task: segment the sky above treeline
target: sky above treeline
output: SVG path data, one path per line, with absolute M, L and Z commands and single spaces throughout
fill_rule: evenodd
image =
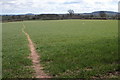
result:
M 46 14 L 52 14 L 54 13 L 59 14 L 68 13 L 67 11 L 70 9 L 74 10 L 75 13 L 88 13 L 96 11 L 113 11 L 118 12 L 118 3 L 120 0 L 0 0 L 0 5 L 2 5 L 2 11 L 0 11 L 0 14 L 24 14 L 28 13 L 41 14 L 45 13 Z

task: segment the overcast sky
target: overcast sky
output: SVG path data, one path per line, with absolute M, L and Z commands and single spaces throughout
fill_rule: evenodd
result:
M 1 6 L 2 4 L 2 14 L 17 14 L 32 13 L 40 14 L 45 13 L 68 13 L 66 12 L 70 9 L 73 9 L 75 13 L 86 13 L 96 11 L 101 11 L 99 10 L 106 11 L 114 11 L 118 12 L 118 3 L 120 0 L 4 0 L 0 0 L 1 1 L 0 4 Z

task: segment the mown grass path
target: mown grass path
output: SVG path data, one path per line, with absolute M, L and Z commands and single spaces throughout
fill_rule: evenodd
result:
M 26 32 L 25 31 L 25 27 L 27 27 L 23 24 L 22 32 L 25 34 L 28 40 L 29 44 L 30 52 L 31 50 L 30 59 L 32 60 L 34 71 L 35 69 L 35 74 L 34 72 L 35 76 L 34 74 L 35 78 L 51 78 L 51 76 L 49 76 L 42 70 L 43 68 L 40 64 L 40 57 L 37 52 L 33 42 L 32 41 L 28 33 Z

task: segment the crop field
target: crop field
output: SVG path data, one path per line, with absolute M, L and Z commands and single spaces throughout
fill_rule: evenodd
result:
M 22 24 L 18 22 L 13 23 L 15 22 L 11 23 L 3 23 L 3 28 L 2 35 L 3 33 L 2 38 L 3 36 L 2 44 L 3 42 L 2 47 L 2 52 L 3 50 L 2 57 L 2 71 L 3 69 L 2 73 L 3 71 L 2 77 L 5 78 L 18 78 L 16 77 L 21 78 L 31 78 L 32 74 L 31 75 L 32 69 L 29 68 L 30 65 L 32 65 L 30 60 L 27 58 L 30 52 L 28 48 L 28 44 L 27 40 L 25 36 L 21 31 Z
M 26 36 L 22 33 L 22 27 L 23 27 L 22 23 L 26 26 L 25 30 L 30 36 L 32 40 L 35 44 L 36 49 L 39 54 L 40 58 L 40 64 L 44 67 L 44 71 L 49 74 L 55 78 L 87 78 L 104 77 L 115 78 L 119 77 L 113 74 L 117 71 L 118 71 L 118 21 L 116 20 L 41 20 L 36 21 L 38 20 L 34 21 L 14 22 L 7 23 L 3 23 L 3 47 L 2 45 L 3 51 L 3 78 L 31 78 L 34 72 L 34 70 L 30 67 L 32 64 L 31 60 L 28 57 L 30 53 Z

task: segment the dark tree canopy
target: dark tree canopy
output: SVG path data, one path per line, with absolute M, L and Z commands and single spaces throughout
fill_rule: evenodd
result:
M 100 17 L 103 17 L 101 18 L 106 17 L 106 13 L 103 11 L 100 12 Z

